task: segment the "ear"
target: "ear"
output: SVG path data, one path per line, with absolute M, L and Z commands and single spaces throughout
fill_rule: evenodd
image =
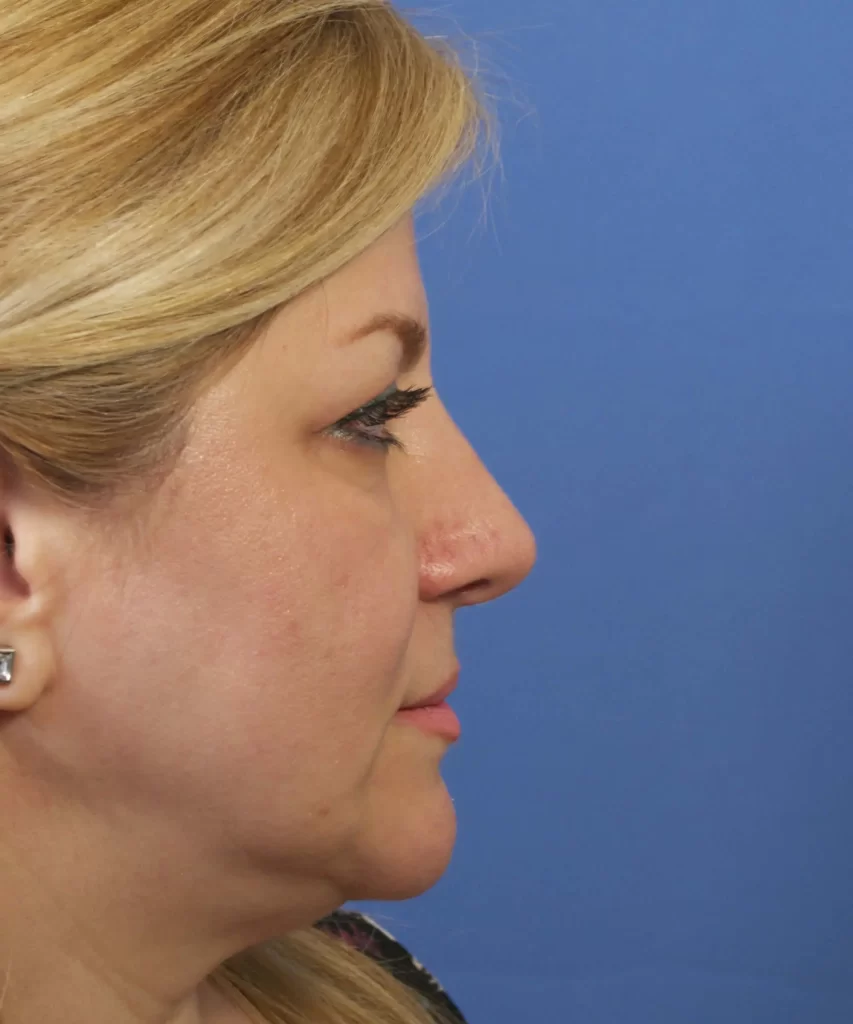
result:
M 0 486 L 0 649 L 14 650 L 10 682 L 5 682 L 0 674 L 0 721 L 4 712 L 23 711 L 34 705 L 53 682 L 56 674 L 55 640 L 51 628 L 57 593 L 55 584 L 57 565 L 54 560 L 58 551 L 56 518 L 31 497 L 26 498 L 3 482 Z

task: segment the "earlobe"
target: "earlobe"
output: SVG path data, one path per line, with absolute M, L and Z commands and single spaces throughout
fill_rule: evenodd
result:
M 0 639 L 0 713 L 22 711 L 36 703 L 49 684 L 52 677 L 52 661 L 43 641 L 36 635 L 22 636 L 14 645 Z
M 7 526 L 3 531 L 0 565 L 0 713 L 25 710 L 34 704 L 49 685 L 54 673 L 51 641 L 45 628 L 44 609 L 39 609 L 40 600 L 32 594 L 25 580 L 20 577 L 15 564 L 16 546 L 12 530 Z
M 6 685 L 11 684 L 13 676 L 15 651 L 13 648 L 5 648 L 0 645 L 0 685 Z

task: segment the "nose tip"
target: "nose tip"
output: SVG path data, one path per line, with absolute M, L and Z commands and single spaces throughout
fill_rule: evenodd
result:
M 516 588 L 531 572 L 537 557 L 537 543 L 532 530 L 527 522 L 510 500 L 501 491 L 504 506 L 502 516 L 496 517 L 479 531 L 479 563 L 484 572 L 480 577 L 460 587 L 460 604 L 475 604 L 496 599 Z
M 488 515 L 472 516 L 451 528 L 446 521 L 436 523 L 435 528 L 421 539 L 421 560 L 423 596 L 432 599 L 452 593 L 454 602 L 460 605 L 471 605 L 496 599 L 518 586 L 530 572 L 537 558 L 536 538 L 528 524 L 508 498 L 491 480 L 500 497 L 497 503 L 492 501 Z
M 512 506 L 519 521 L 517 529 L 517 536 L 513 542 L 516 549 L 514 558 L 515 570 L 510 589 L 518 585 L 529 575 L 536 563 L 538 556 L 538 546 L 535 534 L 525 518 Z

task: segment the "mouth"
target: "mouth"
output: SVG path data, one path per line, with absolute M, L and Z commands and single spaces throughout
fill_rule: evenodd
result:
M 461 725 L 455 712 L 445 701 L 435 705 L 428 705 L 399 710 L 394 718 L 401 723 L 415 727 L 424 733 L 438 736 L 452 743 L 457 741 L 461 734 Z

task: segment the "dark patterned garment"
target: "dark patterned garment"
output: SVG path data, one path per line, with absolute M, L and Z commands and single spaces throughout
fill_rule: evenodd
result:
M 315 926 L 330 934 L 337 936 L 374 959 L 415 992 L 424 1007 L 429 1011 L 441 1010 L 450 1021 L 466 1024 L 463 1014 L 434 977 L 406 949 L 369 917 L 359 912 L 338 910 L 317 922 Z

